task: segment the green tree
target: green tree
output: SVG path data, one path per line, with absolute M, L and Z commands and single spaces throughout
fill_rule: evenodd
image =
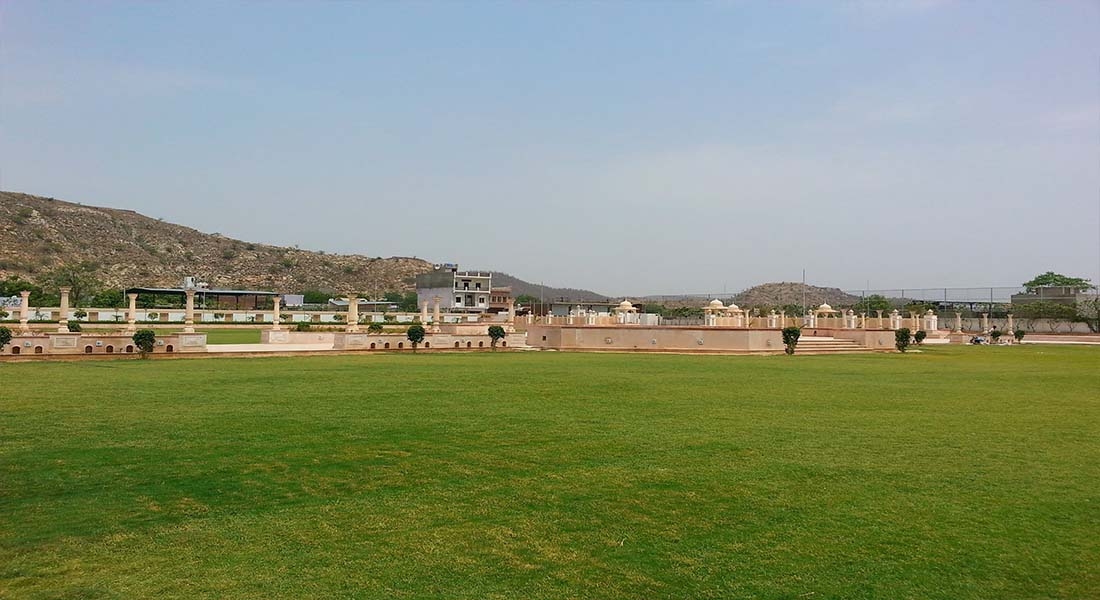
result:
M 1028 293 L 1035 293 L 1039 287 L 1067 287 L 1072 288 L 1078 291 L 1086 291 L 1095 287 L 1088 279 L 1072 277 L 1048 271 L 1035 277 L 1029 281 L 1022 284 Z
M 11 330 L 6 327 L 0 326 L 0 350 L 2 350 L 4 346 L 11 342 L 13 336 Z
M 402 312 L 418 312 L 418 297 L 416 292 L 407 292 L 402 297 L 399 307 Z
M 1056 330 L 1061 322 L 1083 321 L 1089 323 L 1089 319 L 1082 319 L 1076 306 L 1069 305 L 1046 301 L 1040 301 L 1017 305 L 1014 309 L 1016 316 L 1028 319 L 1028 326 L 1034 331 L 1039 319 L 1046 319 L 1052 332 Z
M 529 294 L 521 294 L 515 298 L 515 303 L 522 305 L 529 305 L 534 304 L 539 302 L 538 298 Z
M 57 304 L 60 296 L 47 294 L 42 287 L 22 278 L 13 275 L 4 280 L 0 280 L 0 296 L 6 297 L 19 296 L 22 291 L 30 291 L 29 303 L 33 306 L 44 306 Z
M 426 332 L 423 326 L 419 325 L 411 325 L 406 332 L 407 339 L 411 342 L 414 354 L 415 353 L 419 344 L 424 340 Z
M 149 329 L 143 329 L 135 332 L 132 336 L 132 340 L 139 350 L 143 358 L 146 358 L 149 353 L 153 352 L 156 343 L 155 332 Z
M 117 289 L 107 289 L 101 291 L 94 296 L 92 302 L 96 307 L 100 307 L 118 309 L 124 306 L 125 302 L 125 297 L 122 291 Z
M 73 315 L 76 320 L 82 320 L 88 317 L 88 312 L 82 309 L 78 309 L 74 311 Z
M 330 293 L 317 290 L 307 290 L 302 292 L 303 298 L 303 302 L 306 304 L 326 304 L 332 296 Z
M 59 267 L 46 275 L 46 279 L 53 288 L 69 287 L 72 306 L 77 307 L 94 295 L 95 289 L 100 286 L 96 275 L 98 268 L 94 263 L 85 261 L 78 263 Z
M 488 334 L 491 339 L 491 347 L 494 352 L 499 341 L 505 338 L 507 334 L 504 328 L 499 325 L 493 325 L 488 328 Z
M 892 304 L 886 297 L 877 294 L 873 294 L 862 299 L 853 306 L 853 311 L 858 312 L 873 313 L 878 310 L 889 312 L 892 308 Z

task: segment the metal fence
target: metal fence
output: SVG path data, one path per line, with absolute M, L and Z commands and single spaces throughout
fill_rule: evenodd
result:
M 878 296 L 886 298 L 895 306 L 902 306 L 916 302 L 939 305 L 964 305 L 972 309 L 982 305 L 1010 304 L 1012 295 L 1027 292 L 1022 286 L 1005 286 L 1003 287 L 970 287 L 916 288 L 845 290 L 847 294 L 860 298 Z

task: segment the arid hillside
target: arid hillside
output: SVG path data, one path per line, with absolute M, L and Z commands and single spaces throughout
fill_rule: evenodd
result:
M 215 287 L 254 288 L 291 293 L 311 289 L 331 291 L 353 290 L 372 295 L 413 289 L 413 277 L 432 268 L 428 261 L 405 257 L 375 258 L 357 255 L 339 255 L 241 241 L 153 219 L 131 211 L 86 206 L 22 193 L 0 192 L 0 279 L 15 275 L 40 283 L 49 272 L 63 266 L 85 263 L 102 285 L 111 287 L 144 286 L 179 286 L 184 276 L 193 275 Z

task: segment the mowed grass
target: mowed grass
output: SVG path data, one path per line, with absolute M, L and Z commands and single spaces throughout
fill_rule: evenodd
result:
M 413 354 L 294 358 L 0 363 L 0 597 L 159 598 L 1021 598 L 1097 598 L 1100 585 L 1100 347 L 936 348 L 906 355 L 733 357 L 541 353 Z
M 225 329 L 201 330 L 199 331 L 207 334 L 207 343 L 210 345 L 233 344 L 256 344 L 261 343 L 261 329 Z

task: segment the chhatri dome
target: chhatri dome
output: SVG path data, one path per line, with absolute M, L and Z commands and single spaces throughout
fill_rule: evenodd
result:
M 721 309 L 725 308 L 722 302 L 718 299 L 714 299 L 708 303 L 708 307 L 712 309 Z

